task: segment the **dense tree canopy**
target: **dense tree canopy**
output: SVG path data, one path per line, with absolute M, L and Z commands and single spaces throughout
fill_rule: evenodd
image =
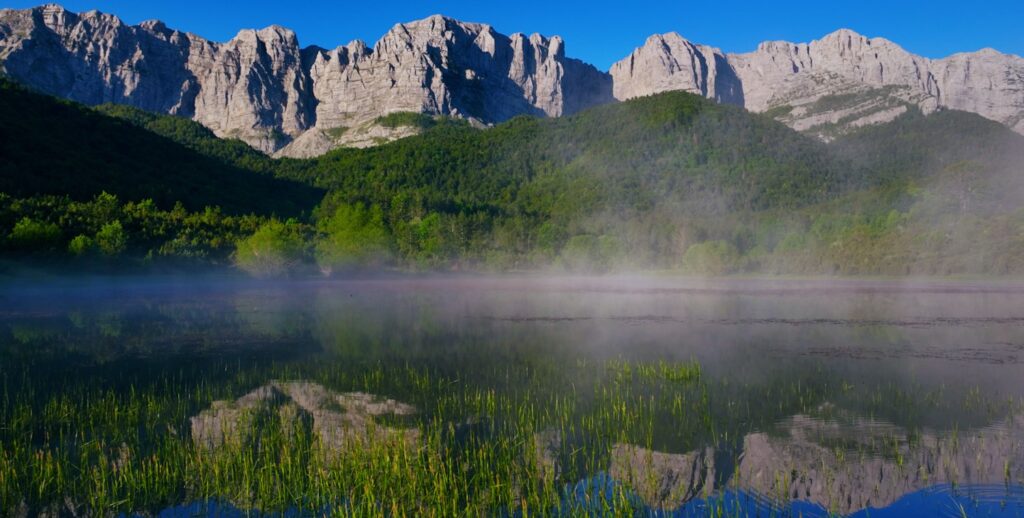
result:
M 175 261 L 236 264 L 260 275 L 284 274 L 295 269 L 336 273 L 369 268 L 514 269 L 551 267 L 585 271 L 664 267 L 705 274 L 751 271 L 818 273 L 1004 273 L 1024 271 L 1023 257 L 1024 139 L 1000 125 L 971 114 L 948 111 L 925 116 L 913 110 L 891 123 L 866 128 L 828 144 L 806 137 L 768 118 L 678 91 L 595 108 L 570 117 L 547 119 L 520 117 L 483 131 L 460 121 L 400 113 L 381 122 L 419 127 L 421 134 L 367 149 L 340 149 L 311 160 L 271 159 L 238 141 L 222 140 L 192 121 L 111 105 L 91 109 L 39 95 L 4 82 L 0 99 L 0 173 L 2 244 L 7 255 L 94 264 L 119 258 L 141 264 Z
M 146 127 L 157 132 L 141 131 L 131 123 L 76 104 L 31 92 L 0 78 L 0 191 L 13 196 L 64 195 L 83 202 L 104 191 L 126 200 L 137 201 L 152 199 L 160 209 L 171 209 L 178 201 L 190 210 L 201 210 L 207 206 L 218 206 L 227 214 L 262 212 L 298 216 L 311 210 L 323 195 L 323 191 L 295 182 L 273 178 L 269 169 L 252 168 L 251 164 L 267 164 L 270 160 L 254 158 L 258 154 L 240 142 L 219 140 L 201 126 L 182 118 L 150 115 L 128 108 L 107 111 L 132 117 L 131 122 L 148 121 Z

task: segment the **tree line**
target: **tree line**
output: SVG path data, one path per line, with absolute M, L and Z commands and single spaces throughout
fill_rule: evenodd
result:
M 386 119 L 391 124 L 415 122 L 421 134 L 369 149 L 339 149 L 312 160 L 270 159 L 238 141 L 220 139 L 193 121 L 112 105 L 91 109 L 45 97 L 4 82 L 0 120 L 16 119 L 22 133 L 0 124 L 11 153 L 0 156 L 0 247 L 7 262 L 57 265 L 71 268 L 236 267 L 258 276 L 337 274 L 369 270 L 558 270 L 596 272 L 632 269 L 666 269 L 711 275 L 742 272 L 874 274 L 1016 273 L 1022 271 L 1020 162 L 1021 138 L 998 124 L 960 112 L 914 113 L 826 144 L 801 135 L 768 118 L 677 91 L 593 109 L 571 117 L 548 119 L 521 117 L 483 131 L 456 120 L 401 113 Z M 35 114 L 30 119 L 14 107 L 19 101 Z M 84 141 L 74 136 L 83 130 L 98 134 Z M 74 131 L 46 129 L 59 124 Z

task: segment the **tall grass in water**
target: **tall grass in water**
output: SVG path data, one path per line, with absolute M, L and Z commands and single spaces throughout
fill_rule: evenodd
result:
M 355 365 L 313 361 L 287 364 L 214 366 L 202 377 L 171 374 L 129 376 L 120 384 L 67 380 L 45 384 L 31 371 L 5 373 L 0 412 L 0 509 L 42 511 L 71 505 L 95 515 L 154 511 L 186 502 L 216 500 L 263 511 L 293 510 L 354 516 L 588 515 L 630 515 L 644 506 L 634 495 L 644 489 L 618 484 L 575 492 L 566 489 L 607 471 L 616 444 L 630 444 L 653 450 L 684 452 L 712 445 L 726 449 L 753 429 L 770 429 L 779 416 L 828 411 L 823 402 L 851 396 L 849 384 L 785 380 L 753 389 L 736 382 L 710 379 L 695 362 L 636 363 L 619 360 L 596 364 L 507 366 L 473 374 L 486 383 L 471 382 L 424 367 L 401 364 Z M 360 391 L 386 395 L 416 405 L 420 438 L 413 442 L 371 433 L 366 440 L 331 449 L 308 427 L 271 416 L 250 437 L 210 450 L 193 444 L 188 420 L 217 400 L 232 399 L 274 379 L 315 381 L 337 391 Z M 903 400 L 884 387 L 858 398 L 865 406 Z M 994 412 L 999 410 L 972 398 L 967 404 Z M 377 426 L 408 426 L 382 421 Z

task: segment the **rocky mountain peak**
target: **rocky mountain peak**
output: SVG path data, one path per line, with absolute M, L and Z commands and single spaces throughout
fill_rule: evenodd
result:
M 680 45 L 688 45 L 693 46 L 692 42 L 677 32 L 672 32 L 652 35 L 648 38 L 647 43 L 659 44 L 663 46 Z
M 557 59 L 565 58 L 565 44 L 563 39 L 559 36 L 555 35 L 546 41 L 548 49 L 548 53 L 553 57 Z M 533 44 L 539 46 L 544 45 L 544 38 L 536 33 L 531 36 L 531 42 L 535 42 L 534 38 L 537 37 L 538 42 Z
M 108 15 L 100 11 L 96 9 L 91 9 L 93 10 L 86 11 L 79 14 L 79 17 L 85 19 L 94 19 L 108 17 L 113 21 L 116 19 L 116 23 L 122 23 L 120 19 L 113 15 Z
M 840 48 L 853 48 L 855 44 L 860 45 L 865 45 L 870 46 L 872 40 L 865 36 L 853 30 L 846 28 L 841 28 L 824 36 L 818 41 L 824 44 L 834 45 Z
M 796 56 L 807 53 L 807 46 L 795 44 L 791 42 L 779 40 L 762 41 L 757 47 L 755 52 L 760 54 L 786 56 Z
M 284 41 L 298 45 L 298 39 L 296 33 L 292 30 L 277 24 L 273 24 L 256 32 L 263 39 L 271 39 Z
M 264 151 L 303 155 L 318 154 L 338 145 L 371 144 L 391 137 L 374 124 L 379 116 L 405 111 L 462 117 L 485 124 L 502 121 L 520 114 L 563 115 L 612 98 L 610 78 L 588 65 L 566 58 L 562 39 L 536 35 L 523 42 L 498 33 L 489 25 L 463 22 L 439 15 L 396 25 L 370 49 L 360 40 L 330 51 L 316 47 L 302 48 L 294 31 L 280 26 L 243 30 L 226 43 L 212 42 L 194 35 L 173 31 L 156 21 L 129 27 L 113 16 L 97 13 L 77 15 L 53 4 L 34 9 L 0 11 L 0 66 L 12 77 L 45 92 L 90 104 L 109 102 L 129 104 L 151 111 L 190 116 L 223 137 L 237 137 Z
M 151 20 L 147 20 L 140 23 L 139 27 L 150 32 L 161 34 L 167 34 L 173 32 L 160 20 L 153 19 Z
M 613 65 L 610 72 L 614 82 L 614 94 L 617 99 L 622 100 L 673 90 L 682 90 L 733 104 L 742 104 L 742 94 L 734 72 L 728 65 L 726 57 L 719 49 L 703 45 L 694 44 L 676 32 L 650 36 L 643 46 L 635 50 L 625 59 Z
M 56 32 L 64 32 L 67 26 L 78 19 L 77 15 L 64 9 L 63 6 L 56 4 L 47 4 L 38 8 L 32 10 L 33 14 L 37 14 L 41 19 L 43 24 L 48 28 Z
M 272 25 L 261 29 L 243 29 L 233 38 L 227 43 L 238 42 L 254 43 L 259 42 L 287 45 L 299 50 L 298 39 L 294 31 L 283 27 L 279 25 Z
M 482 33 L 490 31 L 490 27 L 484 24 L 466 23 L 441 15 L 434 15 L 420 20 L 397 24 L 378 41 L 377 45 L 387 45 L 397 41 L 404 43 L 411 49 L 421 48 L 427 44 L 438 45 L 444 42 L 452 42 L 468 38 L 472 39 Z
M 371 47 L 358 40 L 331 50 L 301 46 L 295 32 L 280 26 L 244 30 L 226 43 L 212 42 L 195 35 L 172 30 L 157 20 L 130 27 L 113 15 L 91 12 L 78 15 L 52 3 L 29 10 L 0 9 L 0 71 L 39 90 L 89 104 L 110 102 L 129 104 L 146 110 L 192 117 L 223 137 L 237 137 L 268 153 L 309 156 L 343 145 L 372 145 L 409 132 L 380 126 L 377 118 L 399 111 L 461 117 L 479 124 L 497 123 L 518 115 L 563 116 L 597 104 L 672 90 L 684 90 L 755 111 L 770 111 L 790 126 L 826 137 L 838 130 L 888 120 L 915 106 L 927 112 L 944 106 L 979 113 L 1024 133 L 1024 60 L 988 49 L 932 60 L 911 54 L 892 42 L 842 29 L 809 43 L 765 42 L 751 53 L 729 54 L 711 46 L 694 43 L 675 32 L 652 36 L 606 73 L 568 56 L 565 42 L 558 36 L 502 34 L 486 24 L 464 22 L 440 15 L 395 25 Z
M 434 14 L 422 19 L 398 24 L 395 27 L 403 27 L 415 30 L 426 29 L 439 33 L 443 33 L 451 27 L 467 27 L 472 26 L 478 29 L 474 32 L 480 32 L 484 24 L 475 24 L 467 23 L 439 14 Z
M 367 53 L 369 48 L 363 40 L 357 39 L 350 42 L 342 48 L 346 48 L 350 53 L 362 55 Z
M 989 50 L 955 55 L 941 60 L 933 60 L 911 54 L 898 45 L 884 38 L 870 38 L 849 29 L 841 29 L 809 43 L 774 41 L 762 42 L 753 53 L 723 54 L 716 49 L 691 43 L 681 36 L 670 34 L 653 36 L 626 58 L 611 67 L 616 98 L 623 99 L 671 90 L 685 90 L 722 101 L 735 102 L 753 111 L 773 111 L 783 122 L 826 139 L 859 126 L 889 121 L 913 107 L 929 113 L 940 106 L 971 111 L 1003 123 L 1024 133 L 1024 64 L 1020 58 Z
M 973 53 L 979 56 L 984 57 L 1002 57 L 1006 56 L 1010 58 L 1016 58 L 1017 60 L 1024 59 L 1018 56 L 1010 55 L 1006 55 L 993 48 L 989 47 L 985 47 Z M 973 54 L 971 53 L 962 53 L 965 54 Z M 959 55 L 958 53 L 953 55 Z
M 900 46 L 884 38 L 869 38 L 849 29 L 840 29 L 808 44 L 810 48 L 819 53 L 831 53 L 840 57 L 859 58 L 864 56 L 883 53 L 894 54 L 925 60 L 917 56 L 913 56 Z M 880 55 L 875 57 L 880 60 Z

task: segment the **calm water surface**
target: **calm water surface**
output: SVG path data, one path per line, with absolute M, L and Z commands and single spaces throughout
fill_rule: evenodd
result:
M 573 453 L 594 446 L 560 433 L 549 450 L 566 492 L 597 494 L 624 485 L 653 515 L 705 515 L 714 504 L 742 514 L 1024 516 L 1024 285 L 1011 283 L 747 280 L 702 281 L 671 278 L 448 277 L 325 282 L 249 283 L 226 280 L 81 281 L 11 286 L 0 291 L 0 369 L 5 381 L 27 377 L 34 393 L 57 395 L 75 378 L 128 391 L 119 381 L 129 372 L 164 373 L 214 384 L 225 365 L 258 373 L 268 364 L 300 374 L 310 365 L 368 372 L 388 366 L 424 368 L 453 383 L 502 391 L 558 391 L 584 408 L 611 365 L 668 365 L 697 361 L 706 413 L 690 418 L 680 414 L 655 416 L 647 433 L 600 446 L 600 465 L 573 471 Z M 431 402 L 399 382 L 377 382 L 377 394 L 428 409 Z M 230 505 L 183 503 L 168 515 L 231 514 Z M 270 378 L 231 389 L 237 398 Z

